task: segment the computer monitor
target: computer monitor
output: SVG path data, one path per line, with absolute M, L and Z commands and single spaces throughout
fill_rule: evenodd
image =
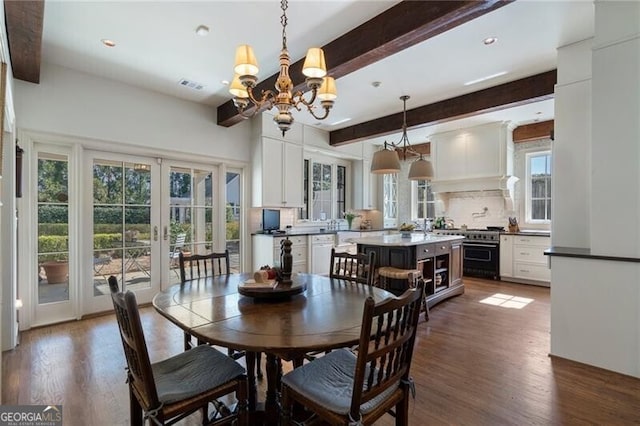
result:
M 262 214 L 262 226 L 263 232 L 267 233 L 271 233 L 280 229 L 280 211 L 276 209 L 263 209 Z

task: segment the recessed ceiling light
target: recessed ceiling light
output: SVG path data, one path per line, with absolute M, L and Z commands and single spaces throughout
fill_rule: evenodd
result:
M 536 112 L 536 115 L 541 115 L 542 113 L 543 112 L 540 111 Z
M 101 42 L 107 47 L 115 47 L 116 45 L 116 44 L 113 40 L 107 39 L 101 39 Z
M 221 83 L 224 85 L 228 86 L 230 83 L 228 80 L 221 80 Z
M 372 87 L 377 88 L 382 84 L 380 81 L 374 81 L 371 83 Z
M 501 76 L 507 74 L 506 70 L 501 72 L 497 73 L 487 76 L 464 83 L 465 86 L 475 84 L 484 81 Z
M 488 37 L 484 39 L 483 42 L 486 45 L 490 45 L 495 43 L 498 39 L 495 37 Z
M 195 31 L 197 35 L 204 37 L 204 36 L 208 35 L 209 31 L 210 31 L 209 27 L 208 27 L 204 25 L 199 25 L 196 29 Z

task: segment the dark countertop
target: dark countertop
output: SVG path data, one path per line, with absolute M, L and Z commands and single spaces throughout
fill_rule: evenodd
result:
M 535 236 L 550 237 L 551 234 L 550 231 L 538 230 L 523 230 L 525 231 L 513 232 L 501 232 L 502 235 L 514 235 L 531 236 Z
M 319 235 L 336 234 L 339 232 L 365 232 L 382 231 L 386 231 L 389 229 L 368 229 L 364 230 L 356 229 L 348 230 L 346 229 L 330 230 L 327 229 L 323 231 L 315 230 L 295 230 L 283 232 L 282 233 L 266 234 L 259 232 L 255 232 L 251 235 L 262 235 L 276 237 L 292 236 L 315 235 Z
M 589 259 L 614 261 L 629 262 L 640 263 L 640 258 L 625 257 L 606 255 L 599 255 L 591 254 L 591 248 L 564 247 L 554 246 L 544 251 L 544 255 L 555 257 L 565 257 Z

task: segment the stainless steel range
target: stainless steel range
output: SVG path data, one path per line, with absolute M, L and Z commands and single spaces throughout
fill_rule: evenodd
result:
M 463 245 L 463 274 L 469 276 L 476 276 L 495 279 L 499 279 L 499 250 L 500 230 L 472 229 L 463 230 L 461 229 L 449 229 L 447 230 L 434 230 L 434 233 L 442 235 L 457 235 L 464 236 Z

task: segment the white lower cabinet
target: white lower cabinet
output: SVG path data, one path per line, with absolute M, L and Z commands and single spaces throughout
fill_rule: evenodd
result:
M 309 236 L 310 249 L 311 255 L 309 260 L 311 265 L 310 269 L 312 274 L 328 275 L 330 270 L 331 250 L 334 246 L 335 242 L 335 238 L 333 234 L 328 235 L 313 235 Z
M 253 269 L 257 270 L 262 266 L 267 265 L 272 266 L 281 266 L 280 258 L 281 250 L 281 242 L 287 238 L 292 242 L 291 251 L 293 259 L 292 272 L 299 273 L 304 273 L 308 272 L 308 267 L 307 258 L 308 252 L 307 235 L 297 236 L 275 236 L 274 235 L 254 235 L 252 251 L 253 255 Z
M 550 281 L 550 270 L 548 267 L 548 261 L 544 254 L 544 250 L 550 247 L 551 241 L 549 236 L 525 235 L 501 235 L 500 240 L 500 275 L 502 280 L 509 281 L 530 283 L 548 286 Z

